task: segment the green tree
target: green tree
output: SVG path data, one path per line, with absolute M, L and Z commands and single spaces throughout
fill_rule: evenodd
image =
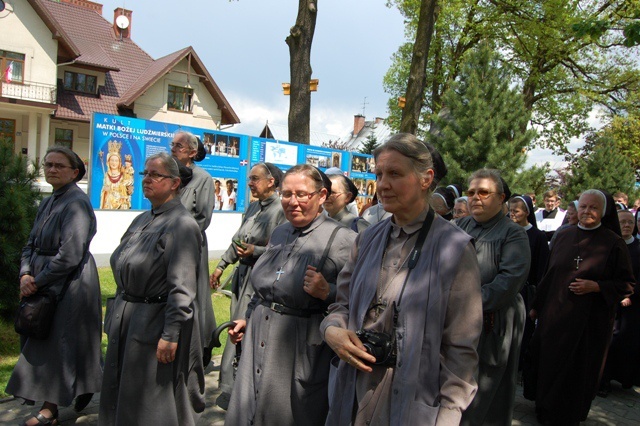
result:
M 579 194 L 584 190 L 593 188 L 606 190 L 613 194 L 618 190 L 628 194 L 634 193 L 635 175 L 633 167 L 628 157 L 619 150 L 614 140 L 608 137 L 604 137 L 596 133 L 592 133 L 587 139 L 585 146 L 574 158 L 564 178 L 562 190 L 567 200 L 578 199 Z
M 362 146 L 359 150 L 360 153 L 367 154 L 372 154 L 373 152 L 379 145 L 377 138 L 374 133 L 370 133 L 365 140 Z
M 565 152 L 566 141 L 589 130 L 587 116 L 597 105 L 609 111 L 619 111 L 625 94 L 640 89 L 640 72 L 632 50 L 619 48 L 625 44 L 625 35 L 620 31 L 608 31 L 599 38 L 582 37 L 572 30 L 572 24 L 590 20 L 609 19 L 626 8 L 629 0 L 615 0 L 604 2 L 597 0 L 490 0 L 482 2 L 475 0 L 453 0 L 441 4 L 437 16 L 433 44 L 434 51 L 427 64 L 426 100 L 420 124 L 423 132 L 428 129 L 433 115 L 438 114 L 442 105 L 441 96 L 456 78 L 465 53 L 482 42 L 488 42 L 514 70 L 511 85 L 518 88 L 524 96 L 525 109 L 530 112 L 532 124 L 541 132 L 536 144 L 552 148 L 557 152 Z M 385 90 L 393 96 L 390 102 L 390 125 L 398 128 L 398 110 L 395 99 L 403 94 L 408 71 L 409 46 L 403 44 L 398 51 L 384 81 Z M 406 18 L 408 39 L 412 39 L 417 23 L 418 0 L 394 0 L 389 2 L 397 6 Z
M 516 90 L 510 87 L 510 72 L 499 60 L 498 56 L 485 44 L 478 49 L 467 53 L 458 78 L 443 95 L 443 102 L 445 106 L 434 120 L 434 124 L 428 138 L 440 151 L 449 170 L 445 180 L 449 183 L 464 183 L 471 172 L 483 167 L 499 169 L 507 182 L 514 182 L 517 171 L 521 169 L 526 160 L 526 148 L 536 134 L 531 130 L 522 131 L 530 117 L 524 107 L 523 96 Z
M 11 319 L 19 300 L 18 274 L 20 265 L 21 251 L 26 242 L 34 220 L 40 195 L 39 191 L 33 186 L 37 173 L 37 166 L 30 172 L 27 159 L 21 155 L 13 153 L 13 143 L 6 139 L 0 139 L 0 290 L 0 315 L 7 320 Z

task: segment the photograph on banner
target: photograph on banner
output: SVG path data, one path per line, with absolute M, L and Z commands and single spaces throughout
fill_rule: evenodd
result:
M 355 201 L 359 212 L 361 213 L 364 209 L 372 205 L 376 191 L 376 178 L 374 173 L 375 163 L 372 155 L 364 154 L 359 154 L 351 153 L 351 164 L 350 177 L 358 189 L 359 194 Z
M 227 201 L 225 205 L 220 204 L 218 212 L 233 211 L 245 211 L 245 193 L 236 188 L 246 186 L 247 160 L 239 157 L 248 157 L 248 137 L 205 129 L 126 117 L 94 113 L 91 128 L 91 163 L 89 181 L 89 195 L 94 209 L 129 210 L 146 210 L 152 206 L 142 193 L 142 177 L 140 173 L 144 168 L 145 158 L 160 152 L 170 153 L 170 144 L 177 131 L 189 131 L 204 141 L 206 137 L 211 138 L 217 149 L 219 141 L 220 150 L 216 150 L 216 154 L 206 155 L 204 159 L 196 164 L 216 179 L 221 180 L 221 189 L 225 191 Z M 227 181 L 231 182 L 233 191 L 227 191 Z
M 239 157 L 240 149 L 240 137 L 221 133 L 204 132 L 202 140 L 205 147 L 206 154 L 210 155 L 226 157 L 232 157 L 236 158 Z
M 299 163 L 299 150 L 302 146 L 296 143 L 276 141 L 272 139 L 253 137 L 251 141 L 250 166 L 254 165 L 261 162 L 270 162 L 277 166 L 282 170 L 285 171 Z
M 213 176 L 214 184 L 215 202 L 214 211 L 237 211 L 238 185 L 238 180 L 227 178 Z
M 302 158 L 299 158 L 299 162 L 308 164 L 317 167 L 323 171 L 333 167 L 341 169 L 344 174 L 348 176 L 348 152 L 329 148 L 315 146 L 303 145 L 301 149 Z

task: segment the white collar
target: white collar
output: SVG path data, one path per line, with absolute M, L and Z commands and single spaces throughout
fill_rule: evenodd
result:
M 600 223 L 596 226 L 591 228 L 587 228 L 581 225 L 580 221 L 577 226 L 578 226 L 578 228 L 583 230 L 590 231 L 597 229 L 603 224 L 601 223 Z

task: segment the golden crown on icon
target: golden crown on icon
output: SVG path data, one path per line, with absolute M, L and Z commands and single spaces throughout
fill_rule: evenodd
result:
M 112 142 L 108 142 L 108 147 L 109 153 L 115 153 L 119 154 L 121 150 L 122 143 L 120 142 L 114 141 L 110 141 Z

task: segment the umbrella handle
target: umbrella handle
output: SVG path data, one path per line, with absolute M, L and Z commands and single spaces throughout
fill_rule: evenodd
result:
M 213 332 L 211 337 L 211 341 L 212 347 L 221 347 L 222 345 L 220 341 L 220 334 L 225 330 L 231 327 L 235 327 L 237 324 L 233 321 L 227 321 L 217 327 Z

